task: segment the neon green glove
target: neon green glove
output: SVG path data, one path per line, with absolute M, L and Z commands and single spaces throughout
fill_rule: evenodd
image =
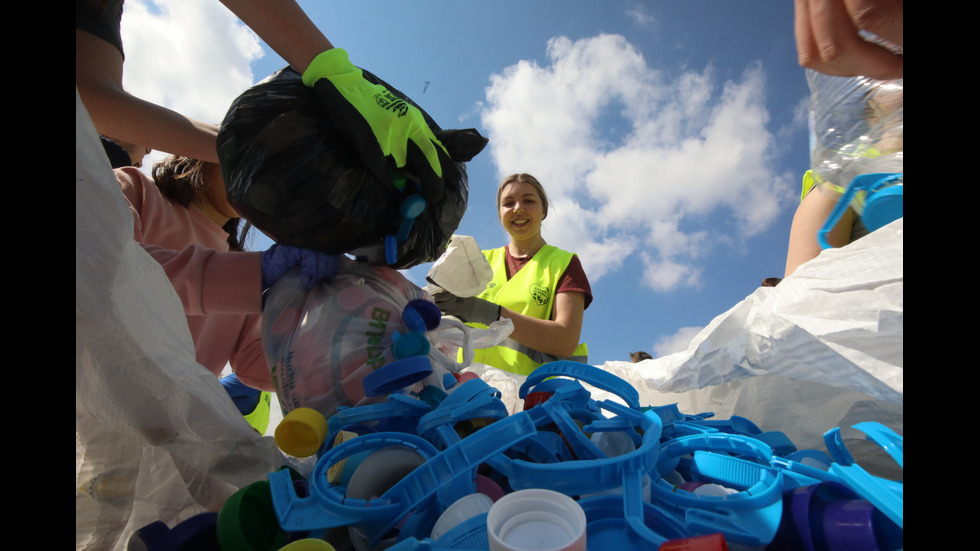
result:
M 435 136 L 419 108 L 395 94 L 383 85 L 366 81 L 362 71 L 351 63 L 345 50 L 334 48 L 317 55 L 302 76 L 303 83 L 316 91 L 337 126 L 347 131 L 367 169 L 380 181 L 393 182 L 387 158 L 393 159 L 394 167 L 403 168 L 420 179 L 423 195 L 430 203 L 442 198 L 444 186 L 444 167 L 456 168 L 443 145 Z

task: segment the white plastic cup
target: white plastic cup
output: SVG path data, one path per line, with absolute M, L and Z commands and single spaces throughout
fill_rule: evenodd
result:
M 544 489 L 528 489 L 513 492 L 504 496 L 493 504 L 487 518 L 490 551 L 586 551 L 586 515 L 578 503 L 562 493 Z

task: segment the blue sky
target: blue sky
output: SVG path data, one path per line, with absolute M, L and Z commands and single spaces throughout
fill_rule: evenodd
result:
M 470 205 L 456 233 L 474 236 L 483 248 L 499 247 L 508 241 L 495 216 L 495 190 L 500 177 L 515 172 L 531 172 L 543 182 L 553 201 L 543 232 L 547 242 L 579 254 L 592 284 L 594 301 L 585 316 L 583 339 L 590 346 L 590 363 L 628 359 L 629 351 L 646 350 L 656 357 L 684 349 L 699 329 L 754 291 L 765 277 L 783 274 L 790 223 L 799 197 L 799 180 L 809 163 L 805 110 L 809 93 L 793 42 L 793 2 L 768 0 L 720 1 L 535 0 L 453 1 L 314 0 L 299 3 L 335 46 L 345 48 L 355 64 L 370 70 L 415 100 L 444 128 L 477 128 L 491 142 L 468 166 Z M 122 25 L 127 58 L 123 83 L 130 92 L 202 120 L 218 123 L 237 94 L 286 64 L 218 2 L 127 0 Z M 428 263 L 404 272 L 409 279 L 422 286 Z M 272 243 L 259 237 L 252 248 L 265 249 Z

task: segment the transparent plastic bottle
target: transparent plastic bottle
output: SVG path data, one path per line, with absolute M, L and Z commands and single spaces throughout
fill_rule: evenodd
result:
M 807 77 L 811 92 L 810 118 L 811 134 L 811 167 L 817 190 L 837 200 L 856 176 L 873 173 L 903 173 L 903 80 L 882 81 L 860 77 L 847 78 L 830 76 L 808 69 Z

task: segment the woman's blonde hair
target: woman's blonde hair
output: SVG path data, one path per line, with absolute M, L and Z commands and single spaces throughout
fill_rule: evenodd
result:
M 515 173 L 504 178 L 499 184 L 496 199 L 496 205 L 499 211 L 500 202 L 503 189 L 508 185 L 512 183 L 526 183 L 532 186 L 541 198 L 543 210 L 543 218 L 546 218 L 548 213 L 549 201 L 546 193 L 541 183 L 532 175 L 525 173 Z

